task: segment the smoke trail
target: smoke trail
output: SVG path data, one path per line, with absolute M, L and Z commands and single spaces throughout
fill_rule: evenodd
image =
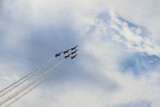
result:
M 54 72 L 52 73 L 46 78 L 40 82 L 30 89 L 17 98 L 13 101 L 11 102 L 7 105 L 5 106 L 8 107 L 13 104 L 17 101 L 19 100 L 27 94 L 40 85 L 47 80 L 57 72 L 61 69 L 60 68 L 58 69 Z
M 13 86 L 27 77 L 32 74 L 46 65 L 50 63 L 53 59 L 51 59 L 45 63 L 33 71 L 21 78 L 15 82 L 5 88 L 1 90 L 0 89 L 0 93 L 1 93 L 9 88 Z
M 19 81 L 21 82 L 10 89 L 0 95 L 0 99 L 2 97 L 17 87 L 23 83 L 28 80 L 32 77 L 34 76 L 46 68 L 50 65 L 56 61 L 54 60 L 47 65 L 43 67 L 43 68 L 36 72 L 35 70 L 35 73 L 34 73 L 30 76 L 22 81 L 23 82 Z
M 29 87 L 33 85 L 37 82 L 44 77 L 50 72 L 52 71 L 66 60 L 65 58 L 64 60 L 63 60 L 56 65 L 45 73 L 35 80 L 27 85 L 25 87 L 18 91 L 14 94 L 11 96 L 10 96 L 3 101 L 0 102 L 0 106 L 4 104 L 8 101 L 20 94 L 22 92 L 29 88 Z

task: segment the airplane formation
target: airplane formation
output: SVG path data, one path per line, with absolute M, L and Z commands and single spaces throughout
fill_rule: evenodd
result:
M 2 89 L 0 89 L 0 106 L 11 107 L 9 106 L 15 103 L 20 99 L 22 98 L 27 94 L 37 87 L 52 76 L 57 72 L 58 72 L 60 68 L 59 69 L 55 69 L 58 68 L 67 58 L 71 58 L 71 60 L 75 58 L 76 58 L 78 49 L 77 50 L 78 45 L 71 48 L 69 49 L 56 54 L 55 53 L 55 58 L 53 58 L 48 61 L 29 73 L 25 75 L 16 81 L 6 87 Z M 57 57 L 59 57 L 63 55 L 64 57 L 64 59 L 63 59 L 57 63 L 56 61 Z M 49 67 L 52 65 L 52 67 L 50 69 Z M 53 64 L 55 65 L 53 67 L 52 63 Z M 34 78 L 33 80 L 31 79 Z M 29 83 L 24 83 L 27 82 Z M 29 80 L 31 81 L 28 81 Z
M 55 54 L 55 57 L 60 57 L 62 53 L 65 54 L 66 54 L 70 51 L 72 52 L 67 55 L 63 57 L 66 59 L 69 58 L 69 56 L 72 60 L 73 59 L 79 54 L 76 54 L 78 50 L 78 48 L 77 50 L 78 45 L 74 47 L 62 52 Z M 76 49 L 76 50 L 75 51 L 75 49 Z M 70 57 L 70 56 L 71 56 L 72 57 Z

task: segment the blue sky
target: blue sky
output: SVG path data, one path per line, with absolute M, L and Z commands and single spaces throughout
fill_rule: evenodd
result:
M 46 82 L 13 105 L 13 107 L 77 107 L 160 107 L 160 84 L 159 86 L 160 78 L 159 73 L 160 67 L 160 33 L 159 29 L 160 23 L 160 12 L 159 8 L 160 2 L 157 0 L 131 0 L 111 0 L 81 0 L 77 1 L 69 0 L 62 0 L 58 1 L 54 0 L 28 0 L 24 1 L 18 0 L 14 1 L 10 0 L 6 1 L 2 0 L 0 3 L 0 79 L 0 88 L 4 87 L 21 77 L 54 56 L 54 54 L 78 44 L 79 46 L 79 54 L 75 60 L 67 60 L 62 66 L 61 70 Z

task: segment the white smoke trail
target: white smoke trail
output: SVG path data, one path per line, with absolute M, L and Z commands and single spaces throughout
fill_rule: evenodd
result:
M 50 63 L 53 59 L 54 58 L 51 59 L 36 69 L 23 77 L 18 80 L 5 88 L 1 90 L 0 89 L 0 93 L 4 92 L 4 91 L 13 86 L 27 77 L 32 74 L 46 65 Z
M 32 77 L 34 76 L 46 68 L 50 65 L 56 61 L 54 59 L 52 62 L 51 60 L 48 64 L 47 62 L 48 65 L 44 66 L 43 68 L 38 71 L 36 71 L 33 73 L 27 78 L 26 79 L 24 78 L 22 82 L 20 80 L 17 84 L 16 86 L 16 84 L 11 88 L 5 92 L 0 95 L 0 99 L 2 97 L 17 87 L 28 80 Z
M 25 87 L 20 90 L 16 92 L 14 92 L 16 93 L 8 97 L 4 100 L 0 102 L 0 106 L 4 104 L 10 100 L 18 95 L 22 92 L 29 88 L 29 87 L 33 85 L 41 79 L 45 77 L 46 75 L 52 71 L 66 60 L 65 58 L 64 60 L 63 60 L 56 65 L 45 73 L 35 80 L 27 85 Z
M 46 78 L 40 82 L 30 89 L 17 98 L 11 102 L 7 105 L 5 106 L 8 107 L 9 107 L 13 104 L 19 100 L 27 94 L 40 85 L 47 80 L 57 72 L 61 69 L 60 68 L 56 70 L 56 71 L 52 73 Z

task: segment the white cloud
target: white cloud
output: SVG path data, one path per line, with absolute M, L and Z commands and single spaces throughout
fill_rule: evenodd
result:
M 117 16 L 112 12 L 111 13 L 111 19 L 110 26 L 118 32 L 122 37 L 120 38 L 116 36 L 115 38 L 113 34 L 113 38 L 118 42 L 124 43 L 128 48 L 133 50 L 134 49 L 135 49 L 141 52 L 147 52 L 149 54 L 154 54 L 159 56 L 160 54 L 160 50 L 159 52 L 160 47 L 153 42 L 150 37 L 148 37 L 149 34 L 144 35 L 143 33 L 142 35 L 142 31 L 141 28 L 137 27 L 129 27 L 129 24 L 128 24 L 124 21 L 119 20 Z M 135 29 L 134 30 L 134 31 L 131 30 Z M 104 26 L 106 26 L 105 24 Z M 114 30 L 113 32 L 115 32 Z M 121 27 L 118 27 L 119 26 Z
M 157 42 L 160 40 L 159 35 L 160 34 L 159 29 L 159 16 L 160 18 L 159 9 L 159 1 L 155 0 L 140 1 L 122 0 L 118 1 L 114 0 L 113 1 L 105 0 L 98 1 L 100 0 L 90 1 L 92 0 L 76 1 L 68 0 L 58 1 L 46 0 L 48 1 L 38 0 L 18 1 L 11 1 L 9 2 L 5 1 L 4 8 L 7 10 L 4 10 L 6 16 L 11 20 L 11 24 L 5 19 L 0 19 L 1 24 L 0 29 L 6 33 L 3 42 L 3 46 L 14 49 L 22 48 L 25 44 L 23 44 L 28 35 L 31 26 L 46 26 L 50 25 L 59 26 L 65 21 L 73 21 L 74 30 L 80 33 L 81 37 L 78 37 L 78 39 L 81 43 L 83 52 L 96 62 L 90 60 L 84 56 L 81 62 L 83 63 L 81 67 L 88 70 L 88 73 L 95 75 L 99 75 L 117 83 L 120 87 L 115 91 L 111 92 L 100 87 L 89 84 L 82 86 L 78 87 L 79 84 L 74 82 L 70 81 L 72 85 L 76 85 L 73 87 L 70 85 L 62 86 L 56 85 L 49 89 L 45 90 L 37 90 L 25 97 L 13 106 L 18 107 L 29 107 L 27 106 L 33 107 L 37 106 L 42 107 L 47 105 L 47 107 L 54 107 L 52 106 L 61 107 L 65 106 L 74 107 L 105 107 L 107 104 L 107 107 L 112 107 L 123 104 L 130 103 L 138 102 L 143 100 L 151 102 L 151 107 L 159 107 L 160 103 L 159 104 L 160 97 L 159 93 L 160 87 L 158 81 L 160 77 L 158 72 L 159 68 L 146 73 L 137 77 L 133 76 L 131 72 L 125 73 L 119 72 L 118 62 L 127 56 L 127 49 L 131 50 L 131 54 L 134 51 L 142 52 L 146 52 L 149 54 L 154 54 L 159 55 L 159 46 Z M 109 10 L 107 9 L 113 10 L 119 14 L 125 19 L 140 26 L 146 27 L 152 33 L 148 36 L 141 37 L 143 30 L 139 28 L 130 28 L 127 22 L 123 21 L 118 18 L 114 12 L 111 13 L 111 19 L 109 23 L 105 23 L 97 18 L 98 12 Z M 110 36 L 107 28 L 110 23 L 110 30 L 112 28 L 120 33 L 113 36 Z M 6 69 L 5 66 L 8 67 L 8 63 L 1 62 L 1 69 Z M 89 31 L 91 26 L 95 26 L 95 29 L 90 33 Z M 118 43 L 124 44 L 126 46 L 122 46 Z M 12 71 L 12 69 L 7 68 L 8 71 Z M 15 73 L 18 68 L 14 68 Z M 9 79 L 5 75 L 3 78 Z M 26 69 L 26 66 L 22 64 L 25 69 Z M 56 86 L 56 89 L 52 88 Z M 17 63 L 17 65 L 21 63 Z M 122 28 L 118 27 L 121 26 Z M 122 36 L 118 35 L 121 34 Z
M 126 73 L 119 72 L 118 65 L 118 61 L 123 59 L 126 54 L 127 57 L 127 53 L 124 52 L 126 51 L 120 50 L 124 48 L 120 48 L 119 50 L 117 44 L 108 41 L 104 41 L 100 38 L 103 38 L 103 35 L 96 33 L 96 30 L 91 37 L 91 39 L 93 35 L 93 39 L 89 40 L 90 41 L 86 40 L 86 44 L 87 43 L 85 47 L 86 49 L 86 53 L 87 53 L 94 58 L 97 59 L 96 62 L 89 61 L 89 62 L 84 63 L 89 65 L 86 67 L 92 68 L 91 70 L 92 74 L 94 72 L 96 76 L 96 74 L 95 72 L 99 73 L 106 77 L 111 79 L 119 84 L 120 87 L 119 88 L 116 92 L 110 93 L 108 96 L 107 91 L 102 94 L 105 95 L 107 99 L 105 99 L 106 101 L 106 105 L 110 106 L 108 107 L 113 107 L 117 105 L 127 104 L 130 103 L 134 102 L 135 103 L 141 101 L 146 101 L 151 102 L 151 106 L 154 107 L 158 107 L 159 105 L 159 103 L 157 99 L 160 99 L 159 94 L 158 95 L 160 87 L 157 83 L 156 81 L 160 79 L 159 74 L 158 72 L 159 68 L 156 69 L 146 73 L 137 77 L 132 75 L 130 72 Z M 132 50 L 132 47 L 128 47 L 126 48 L 131 48 Z M 88 64 L 88 63 L 92 63 L 93 64 Z

